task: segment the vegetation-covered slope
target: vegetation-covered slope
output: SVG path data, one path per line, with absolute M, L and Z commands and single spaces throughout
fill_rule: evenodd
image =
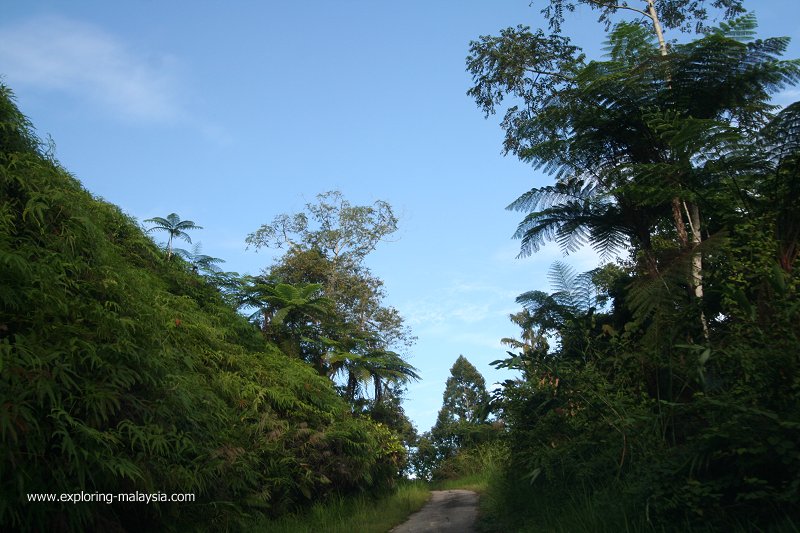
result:
M 298 359 L 284 355 L 221 299 L 220 293 L 175 256 L 170 262 L 131 218 L 112 205 L 94 198 L 45 152 L 6 87 L 0 86 L 0 445 L 0 530 L 119 530 L 233 528 L 251 513 L 278 514 L 295 504 L 331 491 L 345 492 L 388 483 L 396 476 L 402 448 L 388 429 L 354 416 L 328 380 Z M 84 499 L 104 494 L 137 493 L 195 493 L 195 503 L 32 503 L 28 493 L 81 493 Z

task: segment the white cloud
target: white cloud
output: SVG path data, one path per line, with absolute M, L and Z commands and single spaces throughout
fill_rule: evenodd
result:
M 494 266 L 509 269 L 531 268 L 524 258 L 517 258 L 519 253 L 520 245 L 519 241 L 510 239 L 492 252 L 489 257 Z
M 497 288 L 489 283 L 471 281 L 455 280 L 445 290 L 450 294 L 458 295 L 465 294 L 471 294 L 483 292 L 494 292 Z
M 455 280 L 450 284 L 421 299 L 399 305 L 402 314 L 407 317 L 407 321 L 412 327 L 419 326 L 437 329 L 443 324 L 457 323 L 464 327 L 469 327 L 482 322 L 498 314 L 498 309 L 505 309 L 509 301 L 513 301 L 516 294 L 508 290 L 490 284 L 465 282 Z
M 402 314 L 410 326 L 415 326 L 437 324 L 444 322 L 446 318 L 444 311 L 433 307 L 434 306 L 430 300 L 419 301 L 404 305 L 403 308 L 410 310 Z
M 171 122 L 179 118 L 182 113 L 177 92 L 177 81 L 173 73 L 177 66 L 175 58 L 167 55 L 155 55 L 144 60 L 116 37 L 94 26 L 61 17 L 48 16 L 34 19 L 18 25 L 0 27 L 0 63 L 9 83 L 30 86 L 52 91 L 61 91 L 90 102 L 97 102 L 116 115 L 128 119 L 151 122 Z
M 457 308 L 452 310 L 451 315 L 455 319 L 467 324 L 472 324 L 483 321 L 490 313 L 490 304 L 487 302 L 479 304 L 460 304 Z
M 598 254 L 588 246 L 565 257 L 556 244 L 550 243 L 530 258 L 504 261 L 503 256 L 510 251 L 509 246 L 503 246 L 488 256 L 490 267 L 487 272 L 469 279 L 461 276 L 452 278 L 450 282 L 428 293 L 422 298 L 402 303 L 397 307 L 418 336 L 432 335 L 439 337 L 453 334 L 453 330 L 479 330 L 485 328 L 488 323 L 499 320 L 508 321 L 508 315 L 519 310 L 514 300 L 521 293 L 528 290 L 552 291 L 547 275 L 554 261 L 561 261 L 571 266 L 577 272 L 583 272 L 598 267 L 602 262 Z M 524 263 L 526 269 L 518 271 L 512 262 Z M 488 347 L 488 342 L 484 340 L 481 344 Z

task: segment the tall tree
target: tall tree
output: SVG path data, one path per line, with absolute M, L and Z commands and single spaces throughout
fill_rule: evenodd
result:
M 716 10 L 724 18 L 729 19 L 744 13 L 743 0 L 644 0 L 644 7 L 639 2 L 638 7 L 627 1 L 585 0 L 547 0 L 547 5 L 540 11 L 549 22 L 551 28 L 559 32 L 565 19 L 565 12 L 573 12 L 578 5 L 585 5 L 599 13 L 599 21 L 609 27 L 612 23 L 612 17 L 619 11 L 633 13 L 642 18 L 643 24 L 652 24 L 656 33 L 663 33 L 663 27 L 685 31 L 702 30 L 709 15 L 709 8 Z M 664 38 L 658 38 L 662 43 Z
M 709 230 L 699 208 L 712 197 L 703 191 L 717 186 L 738 160 L 722 158 L 738 134 L 756 131 L 769 115 L 769 95 L 798 79 L 798 63 L 778 60 L 788 42 L 784 39 L 753 40 L 755 18 L 746 16 L 707 32 L 706 36 L 687 44 L 674 46 L 665 58 L 647 29 L 633 24 L 618 24 L 609 36 L 608 60 L 588 62 L 564 37 L 531 33 L 527 28 L 506 29 L 499 38 L 487 37 L 473 43 L 468 65 L 477 84 L 469 91 L 488 114 L 508 96 L 520 99 L 525 105 L 509 107 L 504 122 L 507 150 L 555 175 L 557 182 L 553 186 L 534 188 L 508 207 L 528 213 L 515 234 L 522 239 L 521 256 L 536 251 L 546 240 L 557 240 L 567 253 L 588 242 L 604 253 L 629 242 L 640 251 L 650 275 L 658 277 L 660 265 L 652 240 L 655 234 L 664 235 L 664 222 L 671 216 L 679 255 L 690 260 L 689 284 L 694 297 L 703 305 L 701 242 Z M 701 307 L 700 318 L 704 337 L 708 338 L 707 322 Z
M 518 135 L 520 130 L 525 134 L 531 130 L 530 119 L 536 120 L 539 108 L 573 88 L 576 80 L 574 74 L 583 65 L 583 56 L 564 38 L 559 35 L 565 12 L 573 12 L 579 4 L 583 4 L 600 13 L 599 20 L 610 28 L 613 16 L 619 11 L 631 13 L 649 23 L 657 40 L 660 56 L 665 57 L 670 53 L 664 35 L 664 27 L 690 30 L 692 21 L 699 32 L 709 15 L 708 8 L 712 7 L 729 19 L 743 12 L 742 0 L 646 0 L 643 9 L 629 5 L 628 1 L 612 2 L 601 0 L 549 0 L 541 11 L 557 34 L 547 36 L 540 30 L 532 35 L 525 26 L 504 31 L 500 39 L 483 37 L 481 43 L 472 43 L 472 53 L 468 58 L 468 66 L 477 84 L 469 91 L 487 114 L 494 111 L 504 94 L 517 94 L 527 103 L 521 110 L 516 106 L 509 109 L 503 122 L 507 130 L 506 150 L 520 151 Z M 585 224 L 594 225 L 593 237 L 602 241 L 606 251 L 620 242 L 619 236 L 625 233 L 649 247 L 648 223 L 653 221 L 640 210 L 630 208 L 630 201 L 612 204 L 602 190 L 596 197 L 590 181 L 579 180 L 570 187 L 577 190 L 558 191 L 561 195 L 578 193 L 583 196 L 546 211 L 546 225 L 537 224 L 539 231 L 555 224 L 570 233 L 577 230 L 579 240 Z M 681 247 L 685 250 L 693 249 L 691 281 L 695 297 L 702 301 L 704 295 L 701 252 L 697 249 L 703 240 L 699 206 L 683 196 L 679 188 L 670 199 L 672 217 Z M 646 39 L 640 38 L 621 51 L 636 60 Z M 671 69 L 660 70 L 657 80 L 670 84 Z M 512 207 L 526 209 L 532 200 L 529 196 L 516 201 Z M 700 317 L 706 339 L 708 335 L 707 321 L 701 310 Z M 610 225 L 613 218 L 627 220 L 628 224 Z M 593 106 L 602 101 L 587 99 L 582 105 Z M 624 207 L 629 207 L 621 218 L 617 207 Z M 530 160 L 531 156 L 523 153 L 520 157 Z M 533 196 L 538 203 L 541 194 Z M 651 258 L 651 269 L 656 268 Z
M 333 302 L 323 296 L 320 284 L 306 284 L 294 285 L 272 282 L 261 277 L 247 278 L 240 304 L 249 308 L 258 308 L 250 317 L 253 322 L 259 324 L 264 336 L 278 344 L 285 353 L 304 360 L 313 365 L 321 375 L 325 375 L 325 366 L 323 361 L 320 337 L 323 333 L 325 323 L 333 319 Z
M 800 197 L 800 102 L 796 102 L 783 109 L 762 131 L 762 138 L 759 144 L 760 151 L 766 158 L 766 172 L 759 177 L 757 191 L 749 200 L 758 215 L 773 212 L 775 217 L 775 234 L 778 245 L 778 261 L 782 269 L 788 273 L 792 272 L 797 259 L 800 254 L 800 206 L 796 200 Z
M 376 201 L 370 206 L 354 206 L 347 201 L 339 190 L 318 194 L 316 203 L 307 203 L 305 212 L 279 215 L 269 224 L 265 224 L 247 237 L 246 242 L 256 248 L 267 247 L 307 250 L 312 249 L 321 251 L 335 263 L 346 262 L 358 266 L 368 254 L 373 251 L 380 241 L 397 230 L 397 220 L 389 204 L 383 201 Z
M 248 244 L 257 247 L 287 248 L 286 252 L 262 277 L 270 282 L 298 285 L 309 283 L 319 284 L 323 295 L 333 303 L 335 318 L 322 324 L 318 344 L 306 347 L 315 352 L 308 355 L 320 372 L 344 381 L 343 394 L 353 402 L 367 398 L 367 383 L 372 383 L 375 404 L 379 403 L 387 387 L 401 386 L 409 380 L 417 379 L 416 369 L 397 354 L 411 345 L 414 340 L 396 309 L 383 304 L 384 293 L 382 280 L 372 274 L 364 263 L 366 257 L 383 240 L 397 229 L 397 221 L 389 204 L 380 200 L 368 206 L 353 206 L 337 190 L 318 195 L 316 203 L 307 203 L 303 212 L 277 215 L 272 223 L 263 225 L 247 239 Z
M 432 429 L 431 433 L 435 441 L 441 446 L 454 451 L 459 447 L 471 443 L 476 435 L 487 421 L 490 411 L 490 398 L 486 389 L 485 380 L 476 367 L 469 362 L 464 356 L 460 354 L 450 371 L 451 376 L 447 379 L 443 396 L 443 404 L 438 414 L 436 423 Z
M 587 61 L 565 38 L 519 27 L 474 43 L 469 65 L 477 82 L 471 92 L 487 113 L 514 97 L 504 120 L 507 150 L 555 176 L 556 184 L 532 189 L 510 206 L 526 213 L 516 235 L 523 239 L 522 254 L 535 252 L 545 241 L 556 240 L 567 253 L 587 243 L 602 251 L 610 246 L 631 252 L 628 261 L 585 277 L 603 298 L 614 298 L 612 309 L 585 305 L 577 278 L 568 272 L 556 293 L 533 291 L 520 296 L 526 311 L 515 317 L 523 329 L 523 340 L 506 339 L 519 353 L 497 365 L 523 371 L 522 379 L 506 380 L 497 404 L 509 429 L 510 479 L 522 471 L 520 490 L 532 490 L 526 502 L 536 498 L 536 492 L 570 494 L 574 486 L 601 487 L 605 495 L 646 478 L 638 495 L 618 506 L 620 516 L 632 509 L 648 510 L 644 528 L 693 523 L 700 517 L 722 531 L 733 513 L 744 528 L 765 529 L 785 518 L 796 521 L 798 463 L 780 452 L 762 454 L 763 441 L 779 442 L 794 455 L 797 449 L 798 304 L 796 259 L 798 254 L 798 103 L 777 114 L 769 99 L 776 91 L 800 81 L 800 62 L 781 60 L 788 38 L 755 39 L 755 17 L 744 16 L 705 30 L 699 39 L 667 46 L 645 24 L 617 24 L 610 33 L 604 61 Z M 647 2 L 649 9 L 681 2 Z M 563 7 L 583 2 L 552 1 L 550 5 Z M 590 2 L 610 14 L 611 4 Z M 543 336 L 560 342 L 536 343 Z
M 167 245 L 167 258 L 170 259 L 173 254 L 173 246 L 172 248 L 173 239 L 178 238 L 182 239 L 190 243 L 192 242 L 187 230 L 202 229 L 202 227 L 189 220 L 181 220 L 179 216 L 175 213 L 171 213 L 166 218 L 160 217 L 155 217 L 144 221 L 155 225 L 147 230 L 148 233 L 154 231 L 165 231 L 169 234 Z
M 404 386 L 411 381 L 415 381 L 420 379 L 417 369 L 404 360 L 398 353 L 382 348 L 368 339 L 349 338 L 346 342 L 328 340 L 329 346 L 334 348 L 327 358 L 329 376 L 334 377 L 341 374 L 345 379 L 344 395 L 350 402 L 355 403 L 359 396 L 366 397 L 366 387 L 371 384 L 373 388 L 373 407 L 381 404 L 387 391 L 393 391 L 392 387 Z

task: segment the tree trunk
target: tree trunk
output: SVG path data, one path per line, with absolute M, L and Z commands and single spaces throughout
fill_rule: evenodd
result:
M 681 210 L 681 199 L 676 195 L 672 200 L 672 213 L 680 245 L 682 249 L 688 248 L 689 243 L 688 234 Z M 658 39 L 661 56 L 664 57 L 668 55 L 668 50 L 666 42 L 664 38 L 663 31 L 655 6 L 655 0 L 647 0 L 647 11 L 653 23 L 654 30 Z
M 354 403 L 357 386 L 357 381 L 355 373 L 351 369 L 348 373 L 348 381 L 346 393 L 349 402 L 352 404 Z
M 693 203 L 687 205 L 684 201 L 683 205 L 686 210 L 692 236 L 691 245 L 693 249 L 691 273 L 691 283 L 694 291 L 694 295 L 702 305 L 704 295 L 703 284 L 702 252 L 698 249 L 702 241 L 701 230 L 701 221 L 699 207 Z M 689 246 L 689 238 L 681 210 L 681 201 L 677 196 L 672 199 L 672 212 L 681 248 L 686 250 Z M 655 0 L 647 0 L 647 10 L 653 23 L 662 57 L 668 55 L 668 50 L 663 31 L 655 6 Z M 706 318 L 701 307 L 700 320 L 705 341 L 709 342 L 709 332 Z
M 376 375 L 373 378 L 374 382 L 375 398 L 375 405 L 381 404 L 382 399 L 382 387 L 381 378 Z
M 700 215 L 698 206 L 693 202 L 688 204 L 687 208 L 692 236 L 692 245 L 693 249 L 692 264 L 692 284 L 694 291 L 694 295 L 702 305 L 704 296 L 702 254 L 699 248 L 702 241 Z M 700 315 L 700 319 L 705 341 L 708 343 L 709 339 L 709 333 L 707 321 L 701 306 Z
M 265 307 L 263 310 L 262 308 L 263 320 L 262 331 L 265 337 L 268 337 L 269 331 L 270 317 L 269 312 Z
M 653 23 L 654 28 L 658 41 L 662 57 L 668 55 L 668 49 L 663 34 L 663 30 L 655 8 L 655 0 L 647 0 L 647 10 Z
M 672 213 L 680 246 L 683 251 L 689 247 L 688 234 L 681 210 L 681 200 L 678 196 L 672 198 Z

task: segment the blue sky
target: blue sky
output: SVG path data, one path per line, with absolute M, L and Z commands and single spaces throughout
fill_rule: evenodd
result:
M 507 315 L 517 310 L 513 298 L 526 290 L 547 289 L 546 271 L 562 254 L 552 246 L 530 258 L 516 260 L 518 243 L 510 238 L 521 216 L 503 208 L 528 189 L 551 180 L 501 152 L 502 133 L 496 116 L 486 120 L 465 93 L 471 84 L 464 63 L 470 40 L 519 24 L 544 26 L 537 9 L 528 0 L 423 2 L 353 1 L 328 2 L 188 1 L 30 1 L 5 4 L 0 22 L 0 73 L 41 135 L 54 138 L 57 158 L 90 190 L 140 220 L 175 212 L 205 227 L 192 235 L 205 254 L 225 259 L 224 269 L 255 274 L 272 262 L 272 253 L 245 249 L 244 237 L 282 212 L 296 212 L 321 192 L 338 189 L 355 205 L 387 200 L 400 218 L 400 231 L 368 258 L 368 264 L 385 282 L 389 303 L 399 310 L 419 340 L 410 353 L 424 380 L 410 386 L 405 409 L 420 431 L 428 430 L 435 420 L 450 367 L 461 353 L 476 365 L 490 383 L 507 378 L 488 364 L 506 354 L 498 339 L 517 334 Z M 787 57 L 800 57 L 800 10 L 795 0 L 764 0 L 745 4 L 758 12 L 762 36 L 787 35 L 795 38 Z M 565 30 L 594 57 L 604 36 L 591 12 L 575 13 Z M 567 258 L 580 271 L 596 266 L 597 258 L 588 249 Z M 777 98 L 783 104 L 800 99 L 800 91 L 788 90 Z

